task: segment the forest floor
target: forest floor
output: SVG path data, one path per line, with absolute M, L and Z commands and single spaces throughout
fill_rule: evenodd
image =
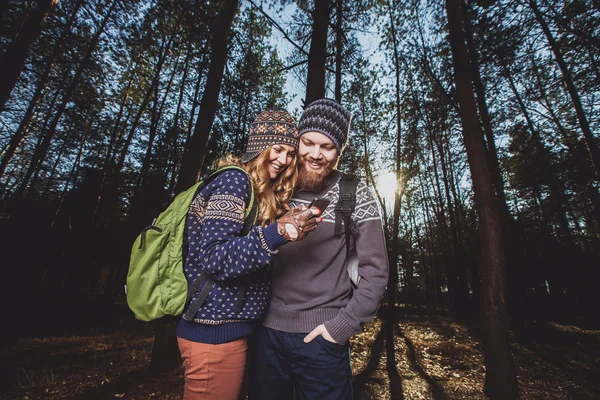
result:
M 81 335 L 63 334 L 14 340 L 2 352 L 0 360 L 0 399 L 180 399 L 182 394 L 182 369 L 166 374 L 154 374 L 148 369 L 152 346 L 152 329 L 146 324 L 122 320 L 113 329 L 97 328 Z M 483 399 L 484 369 L 483 355 L 480 343 L 468 327 L 457 322 L 445 314 L 424 309 L 410 310 L 399 307 L 398 324 L 394 338 L 396 370 L 388 371 L 386 367 L 386 349 L 382 319 L 378 317 L 351 341 L 355 399 L 403 399 L 407 400 L 428 399 L 442 400 Z M 600 399 L 600 330 L 584 329 L 573 326 L 551 323 L 543 336 L 527 346 L 516 343 L 511 336 L 513 354 L 518 376 L 520 398 L 528 400 Z

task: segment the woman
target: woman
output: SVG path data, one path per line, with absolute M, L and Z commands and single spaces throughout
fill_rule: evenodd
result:
M 198 312 L 193 317 L 185 316 L 177 324 L 177 337 L 185 369 L 185 400 L 202 399 L 237 400 L 240 394 L 246 361 L 247 338 L 252 332 L 255 324 L 265 313 L 270 291 L 270 272 L 271 262 L 278 247 L 291 240 L 300 240 L 322 220 L 313 216 L 313 210 L 289 209 L 287 203 L 293 192 L 297 177 L 296 158 L 298 136 L 294 119 L 285 110 L 268 110 L 261 113 L 251 125 L 246 150 L 240 161 L 230 156 L 218 162 L 217 167 L 234 164 L 242 167 L 246 172 L 234 169 L 222 172 L 196 195 L 188 213 L 186 227 L 189 251 L 185 263 L 185 272 L 190 283 L 203 274 L 209 278 L 196 294 L 195 299 L 209 291 Z M 245 211 L 250 199 L 250 184 L 253 188 L 258 207 L 257 225 L 246 235 L 242 234 Z

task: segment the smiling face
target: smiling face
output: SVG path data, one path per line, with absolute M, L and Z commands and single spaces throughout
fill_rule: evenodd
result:
M 296 155 L 296 149 L 289 145 L 282 144 L 278 144 L 271 147 L 268 158 L 265 161 L 267 168 L 268 173 L 270 178 L 274 179 L 292 163 L 294 158 Z
M 305 132 L 300 138 L 299 149 L 300 166 L 299 183 L 300 188 L 316 191 L 321 187 L 324 180 L 335 167 L 339 158 L 336 146 L 332 140 L 327 136 L 319 132 L 313 131 Z

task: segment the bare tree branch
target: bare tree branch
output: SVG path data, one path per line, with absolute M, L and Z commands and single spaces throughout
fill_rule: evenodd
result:
M 304 49 L 304 48 L 299 45 L 291 39 L 285 30 L 272 18 L 262 9 L 262 7 L 257 6 L 252 0 L 248 0 L 250 4 L 260 12 L 270 21 L 272 25 L 278 29 L 291 44 L 299 50 L 305 55 L 308 56 L 308 54 Z
M 298 62 L 292 65 L 279 69 L 278 72 L 279 73 L 295 68 L 308 62 L 308 59 L 304 59 L 304 60 Z

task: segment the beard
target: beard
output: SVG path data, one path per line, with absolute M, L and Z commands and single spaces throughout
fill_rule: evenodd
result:
M 307 157 L 301 157 L 301 162 L 298 174 L 298 182 L 297 184 L 298 188 L 311 191 L 316 192 L 320 191 L 322 189 L 325 179 L 330 173 L 334 167 L 333 162 L 325 161 L 321 164 L 325 167 L 319 171 L 315 171 L 311 170 L 304 165 L 308 162 Z

